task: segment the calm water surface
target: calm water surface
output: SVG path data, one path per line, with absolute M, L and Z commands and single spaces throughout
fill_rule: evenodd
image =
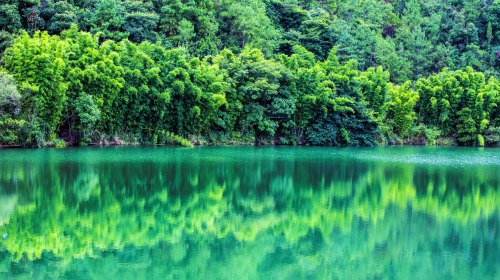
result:
M 163 147 L 105 147 L 25 150 L 0 150 L 0 279 L 295 279 L 500 279 L 500 149 L 416 147 L 350 148 L 288 147 L 207 147 L 195 148 Z

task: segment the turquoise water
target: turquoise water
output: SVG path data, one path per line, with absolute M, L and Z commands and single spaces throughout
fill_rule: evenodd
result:
M 497 209 L 500 204 L 500 149 L 419 147 L 345 148 L 307 147 L 201 147 L 193 148 L 140 146 L 23 150 L 0 150 L 0 279 L 351 279 L 500 279 L 500 217 Z

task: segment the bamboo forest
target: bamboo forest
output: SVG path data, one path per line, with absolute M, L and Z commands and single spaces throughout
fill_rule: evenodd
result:
M 162 279 L 477 279 L 500 280 L 500 0 L 0 0 L 0 280 L 23 279 L 147 280 Z
M 374 146 L 391 144 L 485 146 L 498 146 L 500 142 L 500 45 L 500 1 L 484 0 L 344 0 L 243 0 L 166 0 L 140 1 L 102 0 L 74 1 L 38 0 L 0 0 L 0 68 L 0 144 L 29 147 L 140 144 L 220 145 L 243 144 L 339 146 Z

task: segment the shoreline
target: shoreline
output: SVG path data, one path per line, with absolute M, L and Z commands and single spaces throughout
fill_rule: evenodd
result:
M 115 146 L 113 147 L 124 146 L 172 146 L 189 147 L 187 146 L 172 144 L 111 144 L 105 145 L 94 143 L 90 143 L 86 145 L 69 145 L 62 147 L 47 146 L 35 148 L 28 147 L 24 147 L 21 145 L 0 145 L 0 150 L 29 149 L 34 149 L 55 148 L 62 149 L 60 148 L 83 147 L 108 147 Z M 213 144 L 193 144 L 193 147 L 214 146 L 223 147 L 227 147 L 231 146 L 235 147 L 240 146 L 290 146 L 315 147 L 320 147 L 343 148 L 369 148 L 371 147 L 365 146 L 317 146 L 305 144 L 288 145 L 280 144 L 256 144 L 252 143 L 250 144 L 246 143 L 226 144 Z M 450 147 L 456 147 L 479 148 L 500 148 L 499 146 L 472 146 L 450 145 L 428 145 L 406 144 L 381 144 L 378 146 L 372 146 L 371 148 L 383 147 Z

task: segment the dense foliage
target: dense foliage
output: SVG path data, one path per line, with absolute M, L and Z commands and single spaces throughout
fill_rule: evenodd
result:
M 144 1 L 96 0 L 85 1 L 29 0 L 0 0 L 0 64 L 15 80 L 20 102 L 17 113 L 7 112 L 12 105 L 0 99 L 0 125 L 8 136 L 0 136 L 0 144 L 19 144 L 36 147 L 61 138 L 69 144 L 106 143 L 165 143 L 171 133 L 195 143 L 245 143 L 373 146 L 382 143 L 498 145 L 500 114 L 499 103 L 500 11 L 500 1 L 334 0 L 244 0 L 201 1 L 181 0 Z

